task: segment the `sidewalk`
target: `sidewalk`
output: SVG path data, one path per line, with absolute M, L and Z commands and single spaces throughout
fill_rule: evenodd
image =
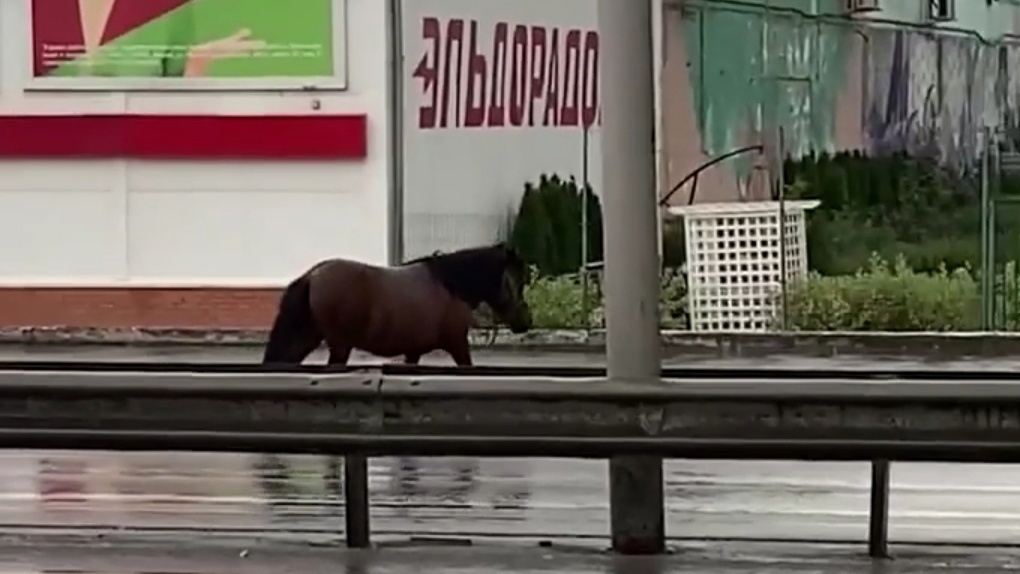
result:
M 754 333 L 718 333 L 662 330 L 660 334 L 664 357 L 760 357 L 779 354 L 821 357 L 849 355 L 932 357 L 1020 357 L 1020 333 L 941 332 L 822 332 Z M 45 327 L 0 327 L 0 345 L 68 345 L 262 347 L 266 337 L 265 330 L 160 328 L 108 329 Z M 474 330 L 469 337 L 474 348 L 498 351 L 563 352 L 602 353 L 605 348 L 607 334 L 602 330 L 556 329 L 536 329 L 523 334 L 513 334 L 508 331 Z
M 813 353 L 807 348 L 772 352 L 761 355 L 732 353 L 694 354 L 664 350 L 663 367 L 831 369 L 874 369 L 895 370 L 932 369 L 964 371 L 997 370 L 1015 370 L 1020 368 L 1020 351 L 1016 355 L 1000 354 L 962 356 L 949 353 L 871 352 L 841 352 Z M 254 345 L 145 344 L 141 345 L 48 343 L 44 344 L 0 344 L 0 361 L 26 361 L 31 362 L 66 361 L 190 363 L 257 363 L 261 360 L 262 348 Z M 605 365 L 606 357 L 602 349 L 568 350 L 540 346 L 520 347 L 475 347 L 473 355 L 475 365 L 520 366 L 592 367 Z M 367 365 L 391 362 L 356 350 L 351 357 L 352 365 Z M 436 352 L 422 358 L 422 365 L 454 365 L 448 354 Z M 308 357 L 307 364 L 325 364 L 326 352 L 321 349 Z

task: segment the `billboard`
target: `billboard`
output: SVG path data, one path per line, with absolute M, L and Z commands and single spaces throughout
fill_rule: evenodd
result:
M 36 86 L 93 89 L 204 89 L 313 87 L 341 89 L 345 87 L 345 0 L 132 0 L 32 0 L 32 68 Z
M 403 211 L 404 259 L 491 242 L 507 237 L 509 215 L 515 214 L 526 183 L 536 183 L 543 174 L 590 183 L 596 192 L 600 191 L 601 117 L 599 78 L 600 40 L 595 2 L 591 0 L 405 0 L 402 7 L 403 83 Z

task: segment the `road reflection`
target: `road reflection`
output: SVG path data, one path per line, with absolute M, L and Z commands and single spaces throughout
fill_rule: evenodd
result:
M 140 452 L 7 451 L 0 453 L 0 526 L 227 531 L 259 531 L 337 534 L 343 527 L 342 459 L 317 456 L 235 455 L 216 453 Z M 588 538 L 604 537 L 609 527 L 607 466 L 605 461 L 548 459 L 433 458 L 370 458 L 370 491 L 373 533 L 383 535 L 520 536 L 553 537 L 565 535 Z M 866 463 L 815 463 L 716 461 L 668 461 L 664 467 L 668 529 L 673 536 L 846 540 L 863 540 L 867 534 L 870 469 Z M 891 523 L 902 541 L 1011 543 L 1020 538 L 1020 471 L 1009 465 L 930 465 L 902 463 L 894 466 Z
M 430 468 L 428 459 L 409 457 L 400 457 L 394 460 L 396 471 L 391 473 L 391 493 L 395 496 L 422 500 L 433 498 L 455 502 L 466 502 L 477 487 L 476 481 L 478 470 L 478 461 L 474 459 L 448 459 L 446 468 Z
M 393 467 L 389 473 L 391 485 L 388 492 L 409 507 L 416 503 L 426 505 L 430 503 L 467 505 L 473 502 L 504 510 L 527 509 L 531 496 L 528 465 L 512 461 L 451 457 L 442 459 L 407 457 L 402 457 L 391 460 Z
M 485 507 L 507 511 L 527 509 L 531 497 L 526 463 L 459 457 L 434 458 L 399 457 L 393 458 L 371 459 L 370 470 L 373 477 L 371 491 L 373 505 L 392 506 L 396 513 L 405 516 L 423 508 L 446 508 Z M 297 513 L 307 515 L 315 507 L 328 514 L 341 514 L 343 495 L 343 457 L 316 457 L 317 465 L 309 465 L 309 460 L 295 462 L 295 457 L 267 454 L 254 458 L 252 472 L 264 498 L 276 514 L 285 515 Z

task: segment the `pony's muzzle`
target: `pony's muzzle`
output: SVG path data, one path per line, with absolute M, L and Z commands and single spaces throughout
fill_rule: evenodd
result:
M 509 317 L 506 322 L 512 333 L 517 334 L 521 334 L 529 331 L 532 326 L 532 317 L 529 309 L 527 305 L 520 305 L 514 309 L 514 313 Z

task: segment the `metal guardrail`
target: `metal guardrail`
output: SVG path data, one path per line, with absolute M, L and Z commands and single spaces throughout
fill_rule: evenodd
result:
M 810 460 L 1020 462 L 1020 389 L 1013 373 L 933 374 L 929 380 L 907 372 L 903 379 L 864 378 L 861 372 L 831 372 L 825 376 L 788 375 L 734 377 L 733 371 L 637 383 L 610 382 L 603 377 L 567 377 L 492 375 L 439 376 L 391 375 L 383 369 L 362 368 L 343 373 L 305 372 L 229 372 L 212 368 L 187 372 L 46 369 L 0 370 L 0 448 L 141 450 L 262 451 L 347 455 L 345 469 L 348 543 L 355 547 L 368 545 L 367 457 L 383 455 L 540 456 L 602 458 L 625 455 L 650 455 L 673 458 L 782 459 Z M 870 546 L 873 556 L 885 554 L 888 513 L 888 463 L 874 462 Z
M 584 378 L 607 377 L 605 367 L 496 365 L 456 366 L 413 365 L 395 363 L 336 366 L 310 364 L 283 366 L 253 363 L 209 362 L 89 361 L 71 360 L 67 361 L 0 361 L 0 373 L 15 371 L 33 371 L 87 373 L 111 373 L 122 372 L 170 374 L 174 373 L 225 374 L 323 374 L 368 373 L 422 377 L 433 376 L 476 377 L 523 377 Z M 832 379 L 881 380 L 962 381 L 974 380 L 997 381 L 1020 381 L 1020 372 L 1006 371 L 974 371 L 935 369 L 831 369 L 685 367 L 669 367 L 661 370 L 662 379 L 718 378 L 727 379 L 741 378 L 752 379 Z

